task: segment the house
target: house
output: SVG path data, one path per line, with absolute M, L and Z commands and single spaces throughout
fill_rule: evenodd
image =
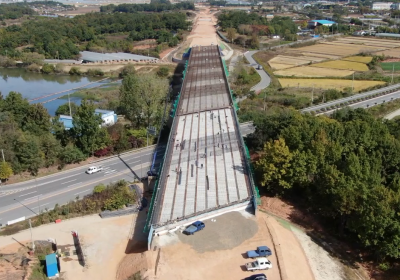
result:
M 109 126 L 115 124 L 117 121 L 117 114 L 114 113 L 114 111 L 105 110 L 101 109 L 96 109 L 94 114 L 100 115 L 102 119 L 103 122 L 101 126 Z M 72 117 L 67 115 L 60 115 L 59 117 L 59 121 L 64 124 L 65 129 L 68 130 L 72 128 L 73 128 Z
M 46 259 L 45 257 L 46 263 L 46 267 L 47 277 L 50 278 L 58 277 L 59 276 L 58 265 L 57 257 L 55 253 L 47 255 L 46 254 Z
M 327 26 L 329 27 L 337 23 L 332 21 L 326 20 L 310 20 L 312 21 L 308 21 L 308 27 L 309 29 L 313 29 L 319 26 Z
M 391 8 L 391 4 L 392 6 L 393 2 L 374 2 L 372 5 L 372 10 L 390 10 Z

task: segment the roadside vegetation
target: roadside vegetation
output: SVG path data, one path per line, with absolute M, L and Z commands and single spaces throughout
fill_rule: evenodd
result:
M 67 164 L 76 164 L 86 160 L 90 156 L 100 157 L 114 154 L 146 145 L 146 127 L 151 126 L 161 129 L 160 124 L 164 109 L 169 97 L 169 71 L 160 70 L 155 73 L 137 73 L 132 65 L 128 65 L 120 72 L 123 79 L 122 85 L 106 92 L 110 97 L 98 103 L 84 99 L 80 106 L 71 105 L 73 128 L 66 130 L 63 123 L 59 121 L 59 114 L 70 115 L 70 109 L 68 103 L 60 106 L 56 112 L 57 116 L 51 119 L 46 109 L 42 104 L 32 104 L 18 93 L 10 92 L 4 99 L 0 94 L 0 145 L 4 152 L 5 162 L 0 164 L 0 180 L 5 181 L 13 174 L 38 176 L 40 169 L 54 170 L 55 166 L 62 170 Z M 114 109 L 116 113 L 124 115 L 125 119 L 111 126 L 103 127 L 101 116 L 95 113 L 95 108 Z M 99 100 L 95 92 L 91 92 L 95 101 Z M 154 139 L 149 137 L 150 142 Z M 102 92 L 101 88 L 96 90 Z
M 230 73 L 231 87 L 236 97 L 241 97 L 246 96 L 250 93 L 250 89 L 255 85 L 260 82 L 261 79 L 256 70 L 252 67 L 247 66 L 243 63 L 246 61 L 239 59 L 236 66 L 234 72 Z
M 53 210 L 41 209 L 39 215 L 31 218 L 33 228 L 44 224 L 53 223 L 58 219 L 62 220 L 77 217 L 98 213 L 107 210 L 111 211 L 121 209 L 129 205 L 133 205 L 136 201 L 136 197 L 134 191 L 129 188 L 129 183 L 125 181 L 117 181 L 119 182 L 109 184 L 108 186 L 101 184 L 95 187 L 92 194 L 84 196 L 81 200 L 78 195 L 75 200 L 71 201 L 64 205 L 60 206 L 57 203 Z M 28 220 L 11 225 L 7 226 L 0 230 L 0 235 L 11 235 L 25 229 L 29 228 Z

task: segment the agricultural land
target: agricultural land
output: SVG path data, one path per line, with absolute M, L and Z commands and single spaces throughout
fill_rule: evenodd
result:
M 342 90 L 350 87 L 354 93 L 378 86 L 382 86 L 386 83 L 380 79 L 374 79 L 370 72 L 370 65 L 375 55 L 400 58 L 400 42 L 392 40 L 379 39 L 356 37 L 345 37 L 333 40 L 320 42 L 313 45 L 296 48 L 289 48 L 283 51 L 277 52 L 272 56 L 266 56 L 271 72 L 277 77 L 281 87 L 312 88 L 323 90 L 331 89 Z M 382 70 L 387 71 L 392 71 L 394 66 L 395 71 L 400 70 L 400 61 L 381 63 Z M 352 77 L 357 74 L 353 83 Z

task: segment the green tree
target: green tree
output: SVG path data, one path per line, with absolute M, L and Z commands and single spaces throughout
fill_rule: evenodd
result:
M 236 38 L 236 36 L 237 30 L 234 28 L 228 28 L 226 29 L 227 35 L 228 40 L 232 43 Z
M 157 72 L 157 76 L 163 78 L 164 78 L 168 77 L 169 73 L 169 69 L 166 67 L 163 66 L 159 68 Z
M 3 180 L 7 180 L 13 173 L 13 171 L 11 165 L 7 162 L 3 161 L 1 162 L 0 163 L 0 183 Z
M 282 189 L 287 189 L 291 187 L 288 181 L 289 168 L 291 167 L 291 161 L 293 156 L 286 144 L 284 139 L 280 138 L 280 139 L 274 141 L 270 141 L 266 143 L 264 147 L 263 154 L 260 159 L 256 163 L 256 169 L 258 174 L 260 178 L 260 183 L 264 186 L 268 186 L 268 188 L 281 193 Z
M 78 106 L 74 103 L 73 102 L 71 103 L 66 103 L 62 105 L 60 105 L 57 109 L 55 113 L 56 116 L 63 115 L 70 115 L 70 105 L 71 107 L 71 112 L 73 116 L 76 112 Z
M 12 115 L 15 121 L 20 125 L 21 125 L 23 119 L 29 107 L 29 103 L 27 99 L 23 98 L 21 94 L 16 92 L 11 91 L 7 96 L 2 102 L 1 101 L 2 105 L 1 107 L 6 111 L 10 112 Z
M 13 170 L 18 171 L 22 171 L 27 170 L 33 175 L 37 175 L 39 169 L 43 163 L 43 155 L 37 142 L 36 138 L 29 135 L 22 135 L 14 144 L 14 150 L 16 154 L 17 161 L 13 163 Z
M 43 152 L 44 156 L 44 165 L 45 167 L 49 167 L 53 165 L 57 162 L 59 154 L 61 150 L 61 146 L 60 143 L 52 134 L 48 133 L 43 135 L 40 140 L 41 140 L 41 151 Z
M 78 163 L 85 160 L 87 157 L 83 154 L 81 150 L 75 146 L 70 144 L 61 150 L 59 157 L 61 162 L 61 166 L 62 168 L 65 164 Z
M 55 69 L 55 66 L 51 64 L 47 64 L 47 63 L 43 65 L 41 71 L 41 72 L 45 74 L 49 74 L 54 73 Z
M 104 142 L 107 131 L 101 128 L 102 120 L 100 116 L 95 113 L 95 108 L 93 102 L 83 100 L 81 104 L 77 109 L 76 113 L 73 117 L 73 127 L 70 131 L 75 139 L 77 147 L 79 147 L 84 154 L 88 155 L 93 154 L 93 152 L 97 150 L 105 147 Z
M 134 65 L 130 63 L 124 66 L 119 74 L 120 79 L 121 78 L 125 78 L 127 76 L 132 74 L 132 75 L 136 74 L 136 70 Z
M 39 135 L 45 132 L 49 132 L 51 126 L 50 117 L 47 110 L 42 104 L 38 103 L 39 104 L 35 104 L 29 105 L 29 106 L 23 118 L 22 123 L 22 128 L 24 131 L 28 131 L 32 133 L 33 134 Z

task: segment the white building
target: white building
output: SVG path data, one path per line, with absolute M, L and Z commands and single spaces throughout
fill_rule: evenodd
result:
M 392 6 L 393 2 L 374 2 L 372 5 L 372 10 L 390 10 L 391 8 L 391 4 Z

